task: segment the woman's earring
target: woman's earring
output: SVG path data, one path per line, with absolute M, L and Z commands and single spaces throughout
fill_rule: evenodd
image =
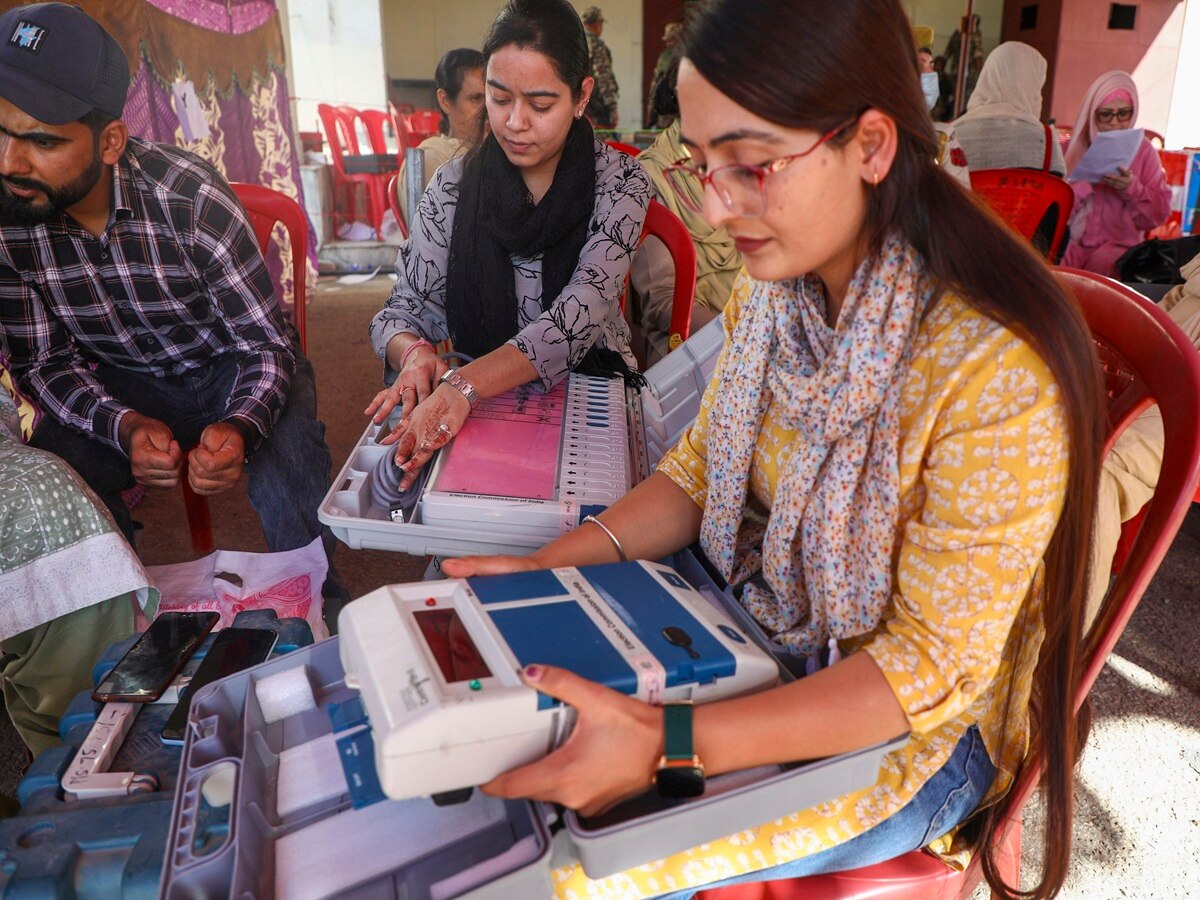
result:
M 880 179 L 879 172 L 877 169 L 873 173 L 873 186 L 878 187 Z

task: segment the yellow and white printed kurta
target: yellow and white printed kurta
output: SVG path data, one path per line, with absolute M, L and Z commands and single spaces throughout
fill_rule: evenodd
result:
M 977 724 L 998 774 L 990 797 L 1006 789 L 1028 745 L 1027 711 L 1032 673 L 1043 634 L 1039 601 L 1022 606 L 1041 571 L 1041 560 L 1063 506 L 1068 462 L 1064 418 L 1051 372 L 1029 344 L 954 296 L 944 295 L 920 324 L 901 401 L 899 464 L 900 503 L 892 606 L 876 631 L 842 647 L 844 652 L 865 649 L 881 669 L 907 714 L 912 733 L 909 742 L 883 759 L 876 784 L 829 802 L 598 881 L 589 880 L 578 866 L 559 867 L 553 874 L 559 898 L 639 898 L 691 887 L 781 864 L 836 845 L 871 828 L 903 807 L 948 759 L 967 728 Z M 658 467 L 703 507 L 706 495 L 706 435 L 722 357 L 694 425 Z M 768 407 L 755 447 L 750 490 L 768 508 L 779 478 L 778 459 L 793 437 Z M 748 283 L 742 280 L 725 311 L 725 328 L 730 334 L 748 297 Z M 1012 706 L 1006 732 L 1003 705 L 1011 687 Z M 941 839 L 934 849 L 951 851 L 950 839 Z

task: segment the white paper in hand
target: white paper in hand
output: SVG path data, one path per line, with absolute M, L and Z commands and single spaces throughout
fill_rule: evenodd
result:
M 1065 179 L 1070 182 L 1083 181 L 1098 184 L 1105 176 L 1115 173 L 1118 168 L 1127 168 L 1133 160 L 1143 140 L 1144 130 L 1137 128 L 1095 133 L 1091 143 L 1081 160 Z

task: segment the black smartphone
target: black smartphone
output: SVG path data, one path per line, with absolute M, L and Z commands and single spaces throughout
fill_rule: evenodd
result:
M 163 742 L 178 743 L 183 741 L 192 697 L 197 690 L 206 684 L 218 680 L 264 661 L 270 656 L 277 639 L 277 633 L 269 629 L 241 628 L 231 627 L 218 632 L 211 646 L 203 658 L 161 731 Z
M 175 676 L 219 620 L 219 612 L 166 612 L 159 615 L 93 691 L 92 698 L 99 702 L 152 702 L 158 699 Z

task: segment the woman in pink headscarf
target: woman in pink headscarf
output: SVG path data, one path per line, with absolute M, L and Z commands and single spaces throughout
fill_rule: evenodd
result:
M 1116 277 L 1115 262 L 1126 250 L 1142 241 L 1144 232 L 1163 223 L 1169 214 L 1171 196 L 1157 152 L 1147 140 L 1143 139 L 1131 163 L 1106 175 L 1098 182 L 1075 181 L 1072 185 L 1076 199 L 1070 222 L 1071 241 L 1062 264 Z M 1096 133 L 1132 128 L 1137 118 L 1138 94 L 1132 79 L 1126 72 L 1114 70 L 1099 77 L 1088 90 L 1073 130 L 1073 137 L 1066 154 L 1068 178 L 1083 157 Z

